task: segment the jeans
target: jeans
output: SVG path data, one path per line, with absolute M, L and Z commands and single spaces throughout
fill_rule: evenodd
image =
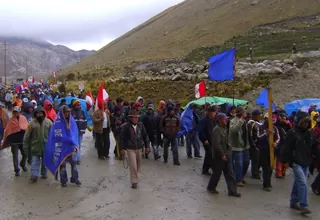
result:
M 246 150 L 242 151 L 233 151 L 232 153 L 232 157 L 234 168 L 236 180 L 236 182 L 238 182 L 242 181 L 246 173 L 249 166 L 249 150 Z
M 260 150 L 259 159 L 259 163 L 262 168 L 263 186 L 264 187 L 271 187 L 271 179 L 273 170 L 271 169 L 270 160 L 270 151 Z
M 149 139 L 151 143 L 152 149 L 153 149 L 154 159 L 155 159 L 159 156 L 159 152 L 158 151 L 159 147 L 158 142 L 157 135 L 149 135 Z
M 184 136 L 180 136 L 182 137 L 178 138 L 178 145 L 180 146 L 184 146 Z
M 186 149 L 187 155 L 188 157 L 192 157 L 192 154 L 191 145 L 193 145 L 194 151 L 194 156 L 200 156 L 200 141 L 198 135 L 196 131 L 190 131 L 186 136 Z
M 81 153 L 80 149 L 81 151 L 81 145 L 83 138 L 83 134 L 80 134 L 79 132 L 79 141 L 78 152 L 77 150 L 76 154 L 75 158 L 76 156 L 76 161 L 80 161 Z
M 312 188 L 319 192 L 320 192 L 320 149 L 318 148 L 316 153 L 317 163 L 317 167 L 318 173 L 316 177 L 311 186 L 312 186 Z
M 307 167 L 303 167 L 299 165 L 294 163 L 292 167 L 294 176 L 294 181 L 292 189 L 291 197 L 290 202 L 291 205 L 298 203 L 299 203 L 301 208 L 307 208 L 308 206 L 308 187 L 307 183 L 308 173 L 309 168 Z
M 13 164 L 15 173 L 16 172 L 20 172 L 20 171 L 19 164 L 22 168 L 26 166 L 27 155 L 24 150 L 22 144 L 12 144 L 11 149 L 12 154 L 13 158 Z M 20 165 L 19 162 L 19 149 L 23 158 L 20 160 Z
M 73 182 L 79 181 L 78 180 L 78 172 L 76 164 L 75 156 L 73 155 L 71 155 L 61 164 L 60 169 L 60 180 L 62 184 L 64 184 L 68 182 L 68 178 L 67 174 L 66 165 L 68 162 L 71 166 L 71 176 L 70 181 Z
M 177 143 L 177 139 L 175 137 L 173 138 L 163 138 L 164 149 L 164 153 L 163 158 L 164 156 L 164 161 L 167 161 L 168 157 L 168 153 L 169 145 L 171 145 L 171 149 L 173 157 L 173 161 L 175 162 L 179 162 L 179 156 Z
M 39 170 L 41 164 L 41 175 L 43 176 L 47 175 L 47 170 L 44 164 L 44 161 L 43 156 L 32 156 L 31 171 L 32 177 L 38 177 L 39 175 Z
M 260 176 L 259 171 L 260 166 L 259 165 L 259 157 L 260 151 L 254 147 L 255 148 L 250 148 L 249 153 L 250 151 L 251 165 L 251 176 L 254 177 L 258 177 Z

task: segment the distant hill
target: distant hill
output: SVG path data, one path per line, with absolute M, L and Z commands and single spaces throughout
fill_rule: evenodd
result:
M 0 37 L 0 76 L 4 76 L 4 70 L 3 66 L 4 60 L 4 47 L 3 43 L 6 42 L 7 44 L 7 77 L 25 77 L 26 75 L 31 76 L 31 75 L 36 76 L 52 73 L 50 72 L 55 71 L 72 64 L 75 64 L 82 59 L 95 53 L 95 51 L 82 50 L 78 51 L 74 51 L 65 46 L 61 45 L 54 45 L 48 42 L 41 40 L 17 37 Z
M 75 70 L 85 73 L 99 65 L 112 66 L 122 66 L 137 62 L 148 62 L 152 61 L 184 57 L 199 58 L 199 49 L 202 54 L 202 48 L 213 47 L 219 47 L 232 38 L 246 33 L 251 29 L 264 24 L 271 24 L 276 22 L 294 18 L 314 15 L 320 12 L 320 0 L 185 0 L 185 1 L 164 11 L 110 43 L 93 55 L 85 59 L 78 64 L 66 69 L 71 71 Z M 265 32 L 261 32 L 259 40 L 255 46 L 259 46 L 264 43 L 264 38 Z M 271 43 L 272 35 L 270 38 L 267 43 Z M 190 53 L 196 53 L 195 56 L 190 56 Z M 245 42 L 246 44 L 256 43 L 252 42 Z M 289 34 L 285 39 L 291 38 Z M 284 43 L 282 42 L 276 46 L 280 46 Z

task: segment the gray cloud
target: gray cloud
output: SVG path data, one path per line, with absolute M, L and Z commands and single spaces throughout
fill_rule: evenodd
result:
M 24 4 L 15 5 L 15 1 L 0 0 L 0 30 L 6 30 L 6 33 L 0 35 L 13 36 L 20 36 L 41 39 L 56 43 L 68 45 L 69 44 L 80 44 L 88 47 L 92 44 L 99 44 L 116 38 L 165 9 L 184 0 L 123 0 L 119 1 L 97 0 L 86 1 L 80 4 L 79 1 L 73 0 L 64 1 L 62 0 L 57 0 L 55 5 L 48 5 L 39 0 L 28 1 Z M 30 2 L 34 4 L 26 4 Z

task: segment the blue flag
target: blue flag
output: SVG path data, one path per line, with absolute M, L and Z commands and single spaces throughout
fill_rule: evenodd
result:
M 45 149 L 44 156 L 44 163 L 46 167 L 50 170 L 52 174 L 56 176 L 58 169 L 65 159 L 73 154 L 77 149 L 79 145 L 79 134 L 78 130 L 77 125 L 73 117 L 70 114 L 69 122 L 69 126 L 67 126 L 67 122 L 64 116 L 62 111 L 62 107 L 61 107 L 58 114 L 57 118 L 51 128 L 48 137 Z
M 214 81 L 218 81 L 233 80 L 234 78 L 234 69 L 235 61 L 236 49 L 234 48 L 229 50 L 228 50 L 218 54 L 208 59 L 209 64 L 210 62 L 210 66 L 208 71 L 208 75 L 210 79 Z
M 261 106 L 265 108 L 266 109 L 268 109 L 268 90 L 266 87 L 265 89 L 260 92 L 262 93 L 260 93 L 258 98 L 256 100 L 256 104 Z M 276 108 L 274 104 L 272 104 L 272 110 L 276 110 Z
M 183 112 L 180 119 L 181 123 L 181 130 L 178 132 L 177 137 L 178 138 L 182 136 L 187 134 L 188 132 L 192 130 L 193 126 L 193 111 L 191 107 L 191 105 L 188 105 L 186 109 Z

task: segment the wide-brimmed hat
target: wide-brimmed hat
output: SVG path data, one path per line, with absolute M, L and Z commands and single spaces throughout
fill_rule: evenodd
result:
M 140 116 L 136 110 L 130 110 L 128 117 L 140 117 Z

